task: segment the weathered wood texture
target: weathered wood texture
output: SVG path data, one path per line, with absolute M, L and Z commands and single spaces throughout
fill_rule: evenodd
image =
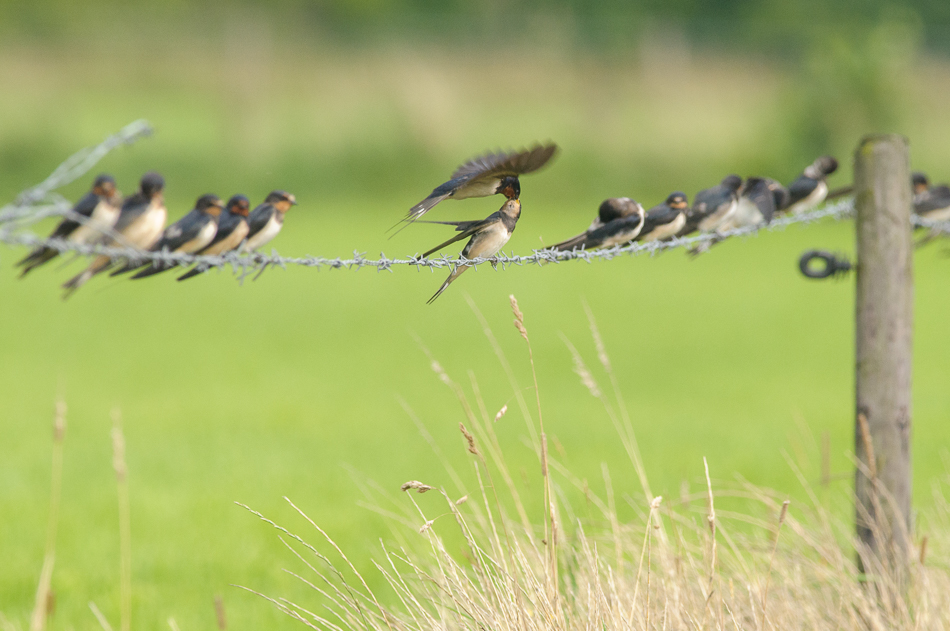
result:
M 910 454 L 913 303 L 912 240 L 910 224 L 911 196 L 908 144 L 904 137 L 895 134 L 864 137 L 856 151 L 854 180 L 857 218 L 856 347 L 856 405 L 855 432 L 856 454 L 865 469 L 855 472 L 857 533 L 870 552 L 888 568 L 901 574 L 909 559 L 912 474 Z

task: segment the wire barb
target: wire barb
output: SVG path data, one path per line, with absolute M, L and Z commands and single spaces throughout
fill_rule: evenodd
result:
M 169 266 L 187 266 L 196 264 L 203 269 L 230 267 L 240 283 L 249 275 L 256 279 L 269 266 L 295 266 L 336 269 L 356 269 L 373 266 L 378 272 L 393 271 L 394 266 L 410 266 L 435 270 L 453 267 L 460 264 L 476 267 L 487 263 L 504 270 L 514 265 L 543 265 L 575 260 L 591 263 L 597 260 L 611 260 L 621 256 L 647 254 L 652 256 L 664 251 L 693 247 L 709 242 L 718 242 L 729 238 L 755 235 L 762 231 L 777 231 L 796 224 L 807 224 L 826 219 L 841 220 L 854 216 L 853 199 L 845 198 L 808 212 L 780 217 L 770 223 L 649 243 L 633 243 L 591 250 L 556 251 L 548 249 L 537 249 L 526 255 L 500 253 L 494 257 L 467 259 L 446 257 L 422 258 L 417 254 L 392 259 L 381 253 L 378 259 L 366 258 L 361 251 L 355 249 L 352 258 L 307 256 L 301 257 L 284 257 L 273 251 L 269 254 L 257 253 L 210 255 L 197 255 L 164 251 L 148 252 L 132 248 L 82 244 L 56 238 L 41 238 L 27 227 L 50 216 L 67 216 L 71 211 L 70 203 L 52 191 L 84 175 L 113 149 L 152 134 L 152 128 L 147 121 L 139 120 L 128 125 L 96 146 L 79 151 L 64 162 L 44 181 L 20 194 L 14 202 L 0 209 L 0 243 L 17 246 L 43 246 L 87 256 L 103 254 L 112 257 L 125 258 L 143 263 L 156 262 Z M 950 233 L 950 222 L 936 222 L 913 215 L 911 222 L 915 227 L 928 228 L 933 231 Z

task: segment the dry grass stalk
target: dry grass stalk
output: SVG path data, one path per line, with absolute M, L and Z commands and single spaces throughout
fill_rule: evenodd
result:
M 113 427 L 112 432 L 113 456 L 113 465 L 117 481 L 117 486 L 119 514 L 120 550 L 120 627 L 121 631 L 130 631 L 132 603 L 131 594 L 131 543 L 130 504 L 125 453 L 125 441 L 121 421 L 121 411 L 117 407 L 112 410 Z
M 180 631 L 180 629 L 177 624 L 176 620 L 172 617 L 167 618 L 167 623 L 172 631 Z
M 928 526 L 930 556 L 944 555 L 916 568 L 909 589 L 890 603 L 878 595 L 891 587 L 858 582 L 862 572 L 853 556 L 857 543 L 850 520 L 841 520 L 826 507 L 854 501 L 851 497 L 821 503 L 794 462 L 789 463 L 812 499 L 790 513 L 785 495 L 744 483 L 725 490 L 713 486 L 708 463 L 704 461 L 705 490 L 691 496 L 687 487 L 680 502 L 661 503 L 660 497 L 634 506 L 645 518 L 621 520 L 609 497 L 605 499 L 553 459 L 547 462 L 546 440 L 537 442 L 545 479 L 543 500 L 548 511 L 553 505 L 549 491 L 558 488 L 563 521 L 522 523 L 502 507 L 519 506 L 519 515 L 526 512 L 515 493 L 502 500 L 490 480 L 491 468 L 508 470 L 494 433 L 479 434 L 478 450 L 493 456 L 468 459 L 478 486 L 464 492 L 474 500 L 463 505 L 441 492 L 454 521 L 423 515 L 416 494 L 406 494 L 403 544 L 397 550 L 385 545 L 376 566 L 389 588 L 373 592 L 362 578 L 356 587 L 345 578 L 356 572 L 349 560 L 341 571 L 318 548 L 266 519 L 294 544 L 293 553 L 319 581 L 299 576 L 331 614 L 323 617 L 288 600 L 264 596 L 279 609 L 312 628 L 328 631 L 450 631 L 474 629 L 505 631 L 591 631 L 681 629 L 791 630 L 839 629 L 844 631 L 950 629 L 950 578 L 944 553 L 950 546 L 950 504 L 940 496 Z M 742 513 L 725 510 L 715 497 L 724 495 L 747 501 L 751 507 Z M 588 517 L 577 517 L 559 481 L 575 488 Z M 490 416 L 476 425 L 464 403 L 462 409 L 475 433 L 491 431 Z M 641 548 L 640 563 L 623 565 L 624 551 Z M 539 545 L 536 533 L 543 530 L 549 545 Z M 552 562 L 560 571 L 552 591 Z M 339 552 L 337 545 L 318 529 L 327 544 Z M 310 552 L 321 561 L 311 564 Z M 419 515 L 425 523 L 419 535 Z
M 216 595 L 214 599 L 214 605 L 216 617 L 217 628 L 221 631 L 226 631 L 227 627 L 227 619 L 223 599 L 220 595 Z
M 781 528 L 785 520 L 790 502 L 789 500 L 785 500 L 782 504 L 775 536 L 775 540 L 769 560 L 769 564 L 766 576 L 766 580 L 762 598 L 762 614 L 764 623 L 768 621 L 767 612 L 767 601 L 771 578 L 772 570 L 776 554 L 778 549 L 779 539 Z
M 547 542 L 550 588 L 554 609 L 557 610 L 559 597 L 558 538 L 557 514 L 550 480 L 547 443 L 547 437 L 544 427 L 539 387 L 531 343 L 524 322 L 524 316 L 514 295 L 510 295 L 509 299 L 514 318 L 514 325 L 528 346 L 528 354 L 536 396 L 536 403 L 539 422 L 539 432 L 541 439 L 541 458 L 542 476 L 544 483 L 544 500 L 546 513 L 545 528 L 545 538 Z
M 108 621 L 93 601 L 89 601 L 88 605 L 90 609 L 104 631 L 113 631 L 111 626 Z
M 51 582 L 55 561 L 55 553 L 62 480 L 63 448 L 66 426 L 66 403 L 58 400 L 55 410 L 53 428 L 50 510 L 48 521 L 44 561 L 38 583 L 30 625 L 30 631 L 42 631 L 45 627 L 48 616 L 52 613 L 51 603 L 55 603 L 55 597 L 51 589 Z

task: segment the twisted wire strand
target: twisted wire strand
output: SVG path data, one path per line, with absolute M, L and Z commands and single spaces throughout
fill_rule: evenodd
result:
M 292 265 L 315 268 L 342 269 L 374 268 L 378 271 L 393 271 L 393 267 L 402 265 L 435 270 L 459 265 L 478 266 L 486 263 L 502 267 L 551 264 L 575 260 L 590 262 L 630 255 L 653 255 L 664 251 L 717 243 L 731 238 L 755 235 L 763 231 L 777 231 L 796 224 L 810 224 L 826 219 L 841 220 L 854 217 L 854 199 L 846 198 L 804 213 L 782 216 L 770 223 L 661 241 L 628 244 L 589 250 L 559 251 L 536 249 L 527 255 L 499 253 L 496 257 L 468 259 L 443 255 L 424 259 L 418 254 L 400 258 L 389 258 L 382 252 L 378 258 L 368 258 L 365 252 L 354 251 L 352 257 L 283 257 L 274 249 L 270 254 L 230 252 L 222 255 L 199 255 L 159 251 L 151 252 L 128 247 L 117 247 L 98 244 L 78 244 L 62 239 L 41 237 L 24 228 L 50 216 L 67 216 L 82 222 L 89 221 L 71 212 L 71 203 L 52 191 L 86 174 L 95 164 L 116 147 L 134 142 L 153 133 L 148 121 L 140 120 L 130 124 L 98 145 L 78 152 L 66 160 L 44 181 L 20 194 L 14 202 L 0 209 L 0 242 L 10 245 L 47 246 L 62 252 L 74 252 L 78 255 L 106 255 L 141 263 L 158 262 L 170 266 L 188 266 L 196 263 L 202 269 L 231 267 L 240 280 L 255 272 L 258 277 L 269 267 L 278 266 L 285 269 Z M 912 226 L 931 229 L 934 233 L 950 233 L 950 222 L 933 221 L 914 215 L 911 219 Z M 121 236 L 107 233 L 121 242 Z

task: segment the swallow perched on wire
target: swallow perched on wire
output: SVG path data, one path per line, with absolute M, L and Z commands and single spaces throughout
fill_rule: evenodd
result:
M 424 253 L 424 258 L 453 243 L 471 237 L 461 253 L 461 258 L 468 259 L 487 258 L 495 256 L 510 239 L 521 213 L 521 202 L 516 198 L 506 200 L 500 209 L 483 220 L 477 221 L 445 222 L 430 222 L 453 226 L 461 233 Z M 467 270 L 471 266 L 460 263 L 452 271 L 449 276 L 434 295 L 426 303 L 430 304 L 440 296 L 455 279 Z
M 256 250 L 275 238 L 283 226 L 285 214 L 290 207 L 297 204 L 295 196 L 285 191 L 275 190 L 266 197 L 263 203 L 256 207 L 248 216 L 249 231 L 242 251 L 251 252 Z
M 520 185 L 519 176 L 536 171 L 548 163 L 559 149 L 555 143 L 545 145 L 537 144 L 531 148 L 516 152 L 501 152 L 489 153 L 472 159 L 458 167 L 449 180 L 434 189 L 430 195 L 410 209 L 404 221 L 410 223 L 418 219 L 444 199 L 462 199 L 503 194 L 509 199 L 516 199 L 520 197 Z
M 701 191 L 696 194 L 691 208 L 687 211 L 685 225 L 676 236 L 686 236 L 698 230 L 702 232 L 715 232 L 730 219 L 738 205 L 738 192 L 742 184 L 742 178 L 736 175 L 729 175 L 723 179 L 719 185 Z
M 116 189 L 116 184 L 112 175 L 102 174 L 97 176 L 90 191 L 75 204 L 68 215 L 62 219 L 48 238 L 62 239 L 77 244 L 87 244 L 100 237 L 106 230 L 111 229 L 118 216 L 121 203 L 121 196 Z M 24 268 L 20 275 L 21 279 L 31 271 L 58 256 L 61 251 L 49 246 L 38 246 L 26 257 L 16 264 Z
M 167 212 L 163 200 L 164 178 L 156 172 L 149 172 L 142 176 L 139 190 L 123 202 L 116 222 L 109 236 L 105 236 L 98 242 L 108 247 L 129 247 L 148 250 L 159 238 L 167 218 Z M 95 275 L 110 268 L 114 262 L 110 256 L 103 254 L 96 257 L 84 271 L 63 284 L 65 299 Z
M 823 202 L 827 197 L 829 190 L 825 179 L 838 169 L 838 161 L 832 156 L 821 156 L 805 169 L 801 175 L 787 187 L 790 195 L 790 202 L 787 208 L 788 212 L 794 214 L 811 210 Z
M 250 210 L 248 197 L 241 195 L 235 195 L 230 198 L 223 213 L 219 219 L 217 232 L 211 242 L 195 254 L 202 255 L 220 255 L 238 248 L 247 236 L 249 229 L 247 220 Z M 199 265 L 176 279 L 180 281 L 193 277 L 208 270 Z
M 939 185 L 931 186 L 928 177 L 923 172 L 913 172 L 912 177 L 913 196 L 912 200 L 914 214 L 926 219 L 941 222 L 950 220 L 950 188 L 946 185 Z M 926 236 L 916 242 L 916 247 L 922 246 L 939 236 L 943 231 L 938 227 L 932 227 Z
M 224 204 L 217 195 L 207 194 L 198 198 L 194 209 L 166 229 L 157 243 L 150 250 L 155 252 L 164 251 L 189 254 L 195 253 L 206 247 L 213 239 L 218 229 L 218 223 Z M 147 268 L 135 274 L 131 279 L 141 279 L 171 269 L 177 265 L 155 259 Z
M 739 194 L 737 209 L 730 219 L 724 225 L 722 229 L 733 229 L 770 223 L 776 214 L 787 207 L 790 202 L 790 194 L 784 186 L 774 179 L 762 177 L 750 177 L 745 180 Z
M 950 220 L 950 188 L 946 185 L 931 185 L 926 175 L 916 171 L 913 175 L 914 194 L 913 199 L 913 209 L 916 214 L 927 219 L 938 221 L 945 221 Z
M 678 191 L 670 194 L 664 202 L 649 209 L 646 213 L 643 226 L 634 241 L 645 243 L 660 240 L 664 240 L 672 237 L 682 230 L 686 222 L 686 214 L 688 207 L 688 197 L 683 193 Z
M 600 205 L 598 215 L 591 227 L 583 233 L 565 241 L 554 245 L 549 248 L 559 251 L 568 251 L 576 249 L 593 249 L 601 247 L 608 247 L 628 243 L 640 234 L 644 224 L 645 212 L 642 206 L 637 202 L 629 198 L 609 198 Z

